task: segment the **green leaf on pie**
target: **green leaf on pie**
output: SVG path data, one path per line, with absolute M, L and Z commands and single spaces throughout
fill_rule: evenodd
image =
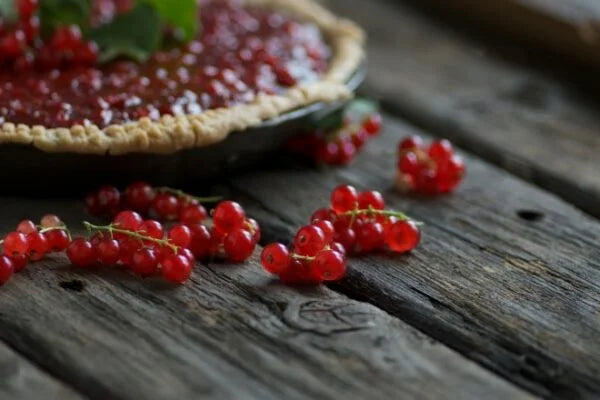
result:
M 163 30 L 163 25 L 160 17 L 156 9 L 147 4 L 138 4 L 134 9 L 126 13 L 119 15 L 112 21 L 89 32 L 88 38 L 95 41 L 99 46 L 101 51 L 100 58 L 100 62 L 105 62 L 121 57 L 126 57 L 141 62 L 148 60 L 153 53 L 160 48 L 162 42 Z
M 8 22 L 16 21 L 18 18 L 18 14 L 16 9 L 14 0 L 0 0 L 0 15 L 2 19 Z
M 182 39 L 186 41 L 193 39 L 197 32 L 199 17 L 197 0 L 138 0 L 142 3 L 146 3 L 152 5 L 156 10 L 164 22 L 181 31 L 183 36 Z
M 84 30 L 88 23 L 91 10 L 91 0 L 44 0 L 40 2 L 40 20 L 42 32 L 48 34 L 54 31 L 61 26 L 74 24 L 79 26 Z

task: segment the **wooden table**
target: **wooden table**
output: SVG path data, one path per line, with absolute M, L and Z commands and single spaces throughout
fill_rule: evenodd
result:
M 307 220 L 312 210 L 326 204 L 331 187 L 343 182 L 383 191 L 391 205 L 425 222 L 423 244 L 410 256 L 371 255 L 351 260 L 348 277 L 335 285 L 307 288 L 288 287 L 275 282 L 261 270 L 256 257 L 243 266 L 199 265 L 190 283 L 177 289 L 152 280 L 139 280 L 115 271 L 85 272 L 72 270 L 62 254 L 33 265 L 0 289 L 0 399 L 341 399 L 519 399 L 544 398 L 592 399 L 600 397 L 600 222 L 600 118 L 596 102 L 536 69 L 500 58 L 494 50 L 396 2 L 347 0 L 330 3 L 369 28 L 371 73 L 363 90 L 382 99 L 387 111 L 384 133 L 348 168 L 316 169 L 295 161 L 282 162 L 270 170 L 249 172 L 218 184 L 211 191 L 238 199 L 263 226 L 264 241 L 289 240 L 293 231 Z M 428 199 L 402 196 L 393 190 L 395 144 L 403 135 L 447 136 L 459 144 L 468 166 L 468 177 L 455 195 Z M 17 197 L 0 199 L 1 230 L 8 231 L 21 219 L 55 211 L 73 226 L 85 218 L 80 200 L 39 200 Z

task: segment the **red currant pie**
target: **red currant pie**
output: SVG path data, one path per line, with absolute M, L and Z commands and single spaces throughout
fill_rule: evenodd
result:
M 364 56 L 362 31 L 351 22 L 337 17 L 312 0 L 178 0 L 176 8 L 171 0 L 68 0 L 14 0 L 14 10 L 0 10 L 0 143 L 32 145 L 46 152 L 67 152 L 100 154 L 169 153 L 183 149 L 210 145 L 225 139 L 230 133 L 258 125 L 264 121 L 309 104 L 343 100 L 352 96 L 345 83 L 359 66 Z

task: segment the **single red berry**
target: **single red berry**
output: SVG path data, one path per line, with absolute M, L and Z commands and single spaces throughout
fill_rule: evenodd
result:
M 207 218 L 207 214 L 206 210 L 202 205 L 198 204 L 186 204 L 180 209 L 179 214 L 179 221 L 186 225 L 192 225 L 200 223 Z
M 40 225 L 45 228 L 62 226 L 63 224 L 62 220 L 56 215 L 52 214 L 47 214 L 42 217 L 40 221 Z
M 81 43 L 76 49 L 73 53 L 73 62 L 80 66 L 91 66 L 97 63 L 99 54 L 99 50 L 98 45 L 94 42 L 90 41 L 86 41 Z
M 244 226 L 246 216 L 244 210 L 238 203 L 231 201 L 224 201 L 219 203 L 215 209 L 213 215 L 213 225 L 218 230 L 225 233 L 233 231 L 233 230 L 243 228 Z
M 2 54 L 3 58 L 13 60 L 20 56 L 26 46 L 26 38 L 25 33 L 21 30 L 17 30 L 4 34 L 0 39 L 0 54 Z
M 356 234 L 357 238 L 357 245 L 361 252 L 370 252 L 374 250 L 380 249 L 384 244 L 384 231 L 383 227 L 380 223 L 376 222 L 368 222 L 357 228 Z
M 310 261 L 302 261 L 294 258 L 285 269 L 279 273 L 279 277 L 280 281 L 286 284 L 316 284 L 322 282 L 315 274 Z
M 158 263 L 158 258 L 155 250 L 151 248 L 143 248 L 136 251 L 133 255 L 132 261 L 130 267 L 133 272 L 143 277 L 148 277 L 153 275 L 157 273 Z
M 101 207 L 98 201 L 97 192 L 89 192 L 86 196 L 84 201 L 85 203 L 85 208 L 88 213 L 95 216 L 99 216 L 103 214 L 104 214 L 105 210 Z
M 323 208 L 314 212 L 311 217 L 311 222 L 318 220 L 327 220 L 333 222 L 335 222 L 337 218 L 337 214 L 336 213 L 333 209 L 327 208 Z
M 261 237 L 261 230 L 260 226 L 256 220 L 252 218 L 248 218 L 246 221 L 246 230 L 248 230 L 252 235 L 254 243 L 256 244 L 260 241 Z
M 415 136 L 410 136 L 402 140 L 399 144 L 398 149 L 400 153 L 402 153 L 409 150 L 414 150 L 419 148 L 423 146 L 423 141 L 421 137 L 414 135 Z
M 398 169 L 403 173 L 411 175 L 416 175 L 419 171 L 420 168 L 419 161 L 415 153 L 411 151 L 407 151 L 401 155 L 398 161 Z
M 185 225 L 178 224 L 174 226 L 169 230 L 168 237 L 172 244 L 179 247 L 187 248 L 191 244 L 192 235 L 190 229 Z
M 119 242 L 120 251 L 119 259 L 122 264 L 126 266 L 130 266 L 132 262 L 134 253 L 143 247 L 143 243 L 142 243 L 137 239 L 125 239 Z
M 192 270 L 192 263 L 189 259 L 184 256 L 180 255 L 171 255 L 162 260 L 162 275 L 165 280 L 179 284 L 181 284 L 188 280 L 191 274 Z
M 158 193 L 154 198 L 152 202 L 152 208 L 159 217 L 168 220 L 172 220 L 176 218 L 178 214 L 179 210 L 179 205 L 178 201 L 176 197 L 170 194 L 166 193 Z
M 331 197 L 331 204 L 334 211 L 339 214 L 352 210 L 358 205 L 358 194 L 356 190 L 353 186 L 347 185 L 340 185 L 333 190 Z
M 368 139 L 369 135 L 367 131 L 363 128 L 359 129 L 359 130 L 352 134 L 351 138 L 352 142 L 358 151 L 359 150 L 364 146 L 364 145 Z
M 37 10 L 38 6 L 38 0 L 16 0 L 16 4 L 19 14 L 20 21 L 24 21 L 30 19 L 35 11 Z
M 341 279 L 346 274 L 346 263 L 343 255 L 333 250 L 323 250 L 317 254 L 314 260 L 312 261 L 311 266 L 317 278 L 324 281 L 333 281 Z
M 325 237 L 325 243 L 328 244 L 332 243 L 335 234 L 335 230 L 334 225 L 331 221 L 325 220 L 317 220 L 312 222 L 312 224 L 320 228 L 322 231 Z
M 51 230 L 44 234 L 48 242 L 49 248 L 50 251 L 59 252 L 64 251 L 68 246 L 70 241 L 67 232 L 61 229 L 57 229 L 55 230 Z
M 333 242 L 329 245 L 330 247 L 330 249 L 335 251 L 343 255 L 344 257 L 346 254 L 346 249 L 341 243 L 337 242 Z
M 291 256 L 289 251 L 287 247 L 280 243 L 273 243 L 266 246 L 263 250 L 261 254 L 261 263 L 264 269 L 268 272 L 272 274 L 278 274 L 288 267 L 291 261 Z
M 97 206 L 105 213 L 112 213 L 116 212 L 120 204 L 120 194 L 119 190 L 115 187 L 110 185 L 104 185 L 97 190 L 96 197 Z
M 192 252 L 197 259 L 205 259 L 210 255 L 211 251 L 211 234 L 209 230 L 206 226 L 199 224 L 189 226 L 192 234 L 191 242 L 189 247 Z
M 437 140 L 431 143 L 428 151 L 428 155 L 434 160 L 439 163 L 447 161 L 453 154 L 453 148 L 451 143 L 445 139 Z
M 340 148 L 339 144 L 335 142 L 331 142 L 323 140 L 317 145 L 315 153 L 315 158 L 317 162 L 324 164 L 334 164 L 337 162 L 340 152 Z
M 134 231 L 138 231 L 143 224 L 143 220 L 141 216 L 136 212 L 127 210 L 121 212 L 114 218 L 113 223 L 116 227 L 123 230 Z
M 336 160 L 336 164 L 345 165 L 350 163 L 354 158 L 356 154 L 356 148 L 351 141 L 343 141 L 339 143 L 339 149 L 338 154 Z
M 27 256 L 24 254 L 18 254 L 10 257 L 11 261 L 13 262 L 14 272 L 19 272 L 24 269 L 27 265 L 29 260 Z
M 30 220 L 22 220 L 18 225 L 16 231 L 22 233 L 26 235 L 33 232 L 37 231 L 37 228 L 34 222 Z
M 125 198 L 128 206 L 137 211 L 142 213 L 146 213 L 151 205 L 155 195 L 154 190 L 151 185 L 145 182 L 136 182 L 131 184 L 126 188 L 125 193 Z
M 360 193 L 358 197 L 358 203 L 360 209 L 367 209 L 371 208 L 377 210 L 383 210 L 385 207 L 385 202 L 383 197 L 381 193 L 377 191 L 366 191 Z
M 11 232 L 5 237 L 3 245 L 4 254 L 8 256 L 12 256 L 22 254 L 28 254 L 28 244 L 27 237 L 23 233 L 17 232 Z
M 227 234 L 224 240 L 223 245 L 228 258 L 230 261 L 238 263 L 244 261 L 250 257 L 254 251 L 256 244 L 250 232 L 243 229 L 236 229 Z
M 437 174 L 435 170 L 427 168 L 419 171 L 419 172 L 415 180 L 415 190 L 420 193 L 428 195 L 433 195 L 438 193 L 437 178 Z
M 407 220 L 409 221 L 397 221 L 386 230 L 386 244 L 393 252 L 404 253 L 410 251 L 417 247 L 420 241 L 421 233 L 417 225 L 413 221 Z
M 437 173 L 436 175 L 438 188 L 439 192 L 444 193 L 450 192 L 456 188 L 462 179 L 465 173 L 465 168 L 464 163 L 460 157 L 456 155 L 452 155 L 446 162 L 439 163 Z
M 145 220 L 139 228 L 138 231 L 145 236 L 156 239 L 162 239 L 164 235 L 164 231 L 163 227 L 161 223 L 155 220 Z
M 50 249 L 50 246 L 46 237 L 45 234 L 36 231 L 31 233 L 27 235 L 28 251 L 29 258 L 34 261 L 40 260 L 47 254 Z
M 345 249 L 347 254 L 348 253 L 352 252 L 356 244 L 356 233 L 354 229 L 347 226 L 342 228 L 336 229 L 336 232 L 334 236 L 334 241 L 340 243 Z
M 9 257 L 2 255 L 0 258 L 0 285 L 4 284 L 11 279 L 15 271 L 14 266 L 12 261 Z
M 117 264 L 120 259 L 121 253 L 120 245 L 118 241 L 109 237 L 105 237 L 97 242 L 94 247 L 95 247 L 98 260 L 101 264 L 108 266 L 113 266 Z
M 327 244 L 324 232 L 318 227 L 314 225 L 308 225 L 301 228 L 297 233 L 294 240 L 294 251 L 300 254 L 309 256 L 313 256 L 323 249 Z
M 53 35 L 50 42 L 52 47 L 58 51 L 75 50 L 79 46 L 81 42 L 82 36 L 80 28 L 76 25 L 71 25 L 58 28 Z
M 380 114 L 376 113 L 371 115 L 363 122 L 363 128 L 372 136 L 377 134 L 380 132 L 382 124 L 382 118 Z
M 177 253 L 179 255 L 181 255 L 189 259 L 192 263 L 193 265 L 195 262 L 195 257 L 193 253 L 190 249 L 186 248 L 179 248 L 179 249 Z
M 73 265 L 77 267 L 84 268 L 92 266 L 96 260 L 96 255 L 94 247 L 93 248 L 92 243 L 82 238 L 77 238 L 70 243 L 67 249 L 67 255 L 70 261 Z

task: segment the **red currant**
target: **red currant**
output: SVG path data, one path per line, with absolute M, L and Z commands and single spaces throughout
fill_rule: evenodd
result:
M 429 156 L 438 163 L 447 161 L 453 154 L 453 150 L 452 145 L 448 140 L 444 139 L 432 142 L 429 148 L 428 153 Z
M 335 188 L 331 196 L 331 204 L 334 211 L 339 214 L 352 210 L 357 206 L 358 202 L 358 194 L 356 190 L 353 186 L 346 185 L 342 185 Z
M 363 123 L 363 128 L 371 135 L 375 135 L 379 133 L 381 129 L 382 121 L 381 115 L 377 113 L 368 117 Z
M 327 208 L 323 208 L 314 212 L 311 217 L 311 222 L 318 220 L 327 220 L 333 222 L 335 222 L 337 218 L 337 214 L 336 213 L 333 209 Z
M 235 262 L 243 262 L 251 256 L 254 250 L 256 245 L 251 233 L 243 229 L 236 229 L 227 234 L 223 243 L 224 249 L 230 261 Z
M 192 235 L 190 229 L 185 225 L 176 225 L 171 228 L 168 234 L 169 240 L 176 246 L 186 248 L 191 244 Z
M 156 214 L 161 218 L 169 220 L 175 219 L 177 217 L 179 209 L 179 203 L 176 197 L 170 194 L 166 193 L 158 193 L 154 198 L 152 202 L 152 207 Z
M 97 207 L 103 210 L 103 213 L 114 213 L 118 208 L 120 204 L 120 192 L 116 187 L 108 185 L 100 187 L 96 194 Z
M 19 14 L 19 18 L 23 21 L 30 19 L 35 11 L 38 7 L 38 0 L 17 0 L 16 3 Z
M 291 261 L 291 256 L 288 248 L 284 245 L 280 243 L 273 243 L 266 246 L 263 250 L 261 256 L 261 263 L 266 271 L 272 274 L 278 274 L 288 267 Z
M 219 203 L 215 209 L 213 215 L 213 224 L 216 229 L 222 232 L 230 232 L 236 229 L 243 228 L 244 226 L 246 216 L 244 210 L 238 203 L 231 201 L 224 201 Z
M 375 222 L 368 222 L 357 228 L 356 237 L 357 235 L 357 245 L 362 252 L 370 252 L 379 249 L 383 246 L 384 242 L 384 230 L 382 224 Z
M 98 260 L 101 264 L 108 266 L 112 266 L 117 264 L 120 258 L 120 245 L 118 241 L 109 237 L 105 237 L 97 242 L 95 245 L 96 252 Z
M 398 163 L 398 169 L 403 173 L 411 175 L 414 175 L 418 173 L 420 167 L 418 159 L 415 153 L 411 151 L 408 151 L 400 156 Z
M 162 275 L 165 280 L 176 283 L 181 284 L 188 280 L 191 274 L 192 268 L 192 262 L 186 257 L 182 255 L 171 255 L 162 260 Z
M 360 209 L 367 209 L 371 208 L 375 210 L 383 210 L 385 207 L 385 202 L 383 197 L 381 193 L 377 191 L 366 191 L 360 193 L 358 197 L 358 204 Z
M 397 221 L 386 230 L 386 244 L 394 252 L 402 253 L 410 251 L 417 247 L 420 240 L 421 234 L 419 228 L 414 222 L 409 220 L 410 221 Z
M 134 253 L 143 247 L 143 244 L 137 239 L 126 239 L 119 242 L 120 251 L 119 258 L 121 263 L 126 266 L 130 266 L 132 262 Z
M 158 265 L 158 260 L 157 255 L 155 250 L 151 248 L 143 248 L 136 251 L 133 255 L 132 261 L 130 267 L 133 272 L 143 277 L 148 277 L 156 274 Z
M 22 233 L 26 235 L 31 233 L 37 231 L 37 228 L 34 222 L 30 220 L 22 220 L 18 225 L 16 231 Z
M 146 236 L 156 239 L 162 239 L 164 235 L 164 231 L 163 227 L 161 223 L 155 220 L 145 220 L 139 228 L 139 232 Z
M 323 164 L 334 164 L 337 162 L 340 150 L 338 143 L 326 141 L 322 141 L 317 145 L 315 155 L 316 161 Z
M 47 254 L 50 249 L 50 246 L 47 239 L 44 234 L 40 233 L 36 231 L 31 233 L 27 235 L 28 251 L 29 258 L 34 261 L 40 260 Z
M 192 252 L 197 259 L 205 259 L 210 255 L 211 251 L 211 234 L 207 227 L 203 225 L 197 224 L 189 227 L 191 231 L 192 235 L 191 242 L 189 247 Z
M 301 228 L 297 233 L 294 240 L 294 251 L 300 254 L 309 256 L 313 256 L 323 249 L 327 244 L 324 232 L 318 227 L 314 225 L 308 225 Z
M 45 228 L 56 227 L 61 226 L 64 224 L 63 223 L 59 217 L 53 214 L 46 214 L 41 218 L 40 225 Z
M 26 267 L 29 260 L 27 256 L 24 254 L 17 254 L 19 255 L 14 255 L 10 257 L 10 258 L 13 263 L 14 268 L 14 272 L 19 272 L 25 268 Z
M 333 281 L 341 279 L 345 275 L 346 269 L 346 264 L 343 255 L 333 250 L 324 250 L 317 254 L 311 265 L 315 275 L 319 280 L 328 281 Z
M 402 140 L 399 144 L 399 145 L 398 149 L 400 153 L 402 153 L 408 150 L 414 150 L 419 148 L 423 146 L 423 141 L 421 137 L 414 135 L 416 136 L 410 136 Z
M 311 265 L 311 261 L 304 261 L 293 259 L 285 269 L 279 273 L 279 278 L 281 282 L 288 284 L 314 284 L 322 282 L 315 274 Z
M 317 220 L 312 222 L 312 224 L 320 228 L 322 231 L 324 235 L 326 244 L 330 244 L 333 240 L 334 239 L 335 231 L 334 225 L 331 221 L 325 220 Z
M 2 255 L 1 257 L 0 255 L 0 285 L 2 285 L 6 283 L 6 282 L 10 280 L 14 272 L 15 272 L 13 263 L 11 259 L 6 256 Z
M 93 248 L 92 243 L 82 238 L 77 238 L 71 242 L 67 249 L 67 255 L 70 261 L 73 265 L 77 267 L 84 268 L 92 266 L 96 260 L 96 255 L 94 247 Z
M 48 242 L 49 247 L 50 251 L 58 252 L 63 251 L 68 247 L 69 243 L 69 238 L 67 232 L 61 229 L 57 229 L 55 230 L 51 230 L 44 234 Z
M 123 230 L 134 231 L 139 230 L 143 223 L 142 217 L 136 212 L 127 210 L 121 212 L 114 218 L 113 222 L 116 227 Z
M 8 256 L 12 256 L 22 254 L 28 254 L 28 244 L 27 237 L 23 233 L 15 232 L 11 232 L 6 236 L 4 240 L 3 247 L 4 254 Z
M 341 243 L 337 242 L 333 242 L 329 245 L 331 249 L 345 256 L 347 252 L 346 249 Z
M 139 212 L 146 213 L 151 205 L 155 195 L 154 190 L 148 183 L 144 182 L 136 182 L 131 184 L 126 188 L 125 192 L 125 196 L 127 204 L 135 210 Z
M 202 205 L 198 204 L 187 204 L 182 207 L 179 213 L 179 221 L 186 225 L 192 225 L 200 223 L 207 218 L 207 214 L 206 210 Z
M 355 230 L 351 228 L 346 226 L 347 227 L 340 227 L 338 230 L 336 227 L 336 232 L 334 236 L 334 241 L 339 243 L 343 246 L 347 253 L 352 252 L 356 244 L 356 234 Z
M 256 244 L 260 241 L 261 237 L 261 231 L 260 226 L 256 220 L 252 218 L 248 218 L 246 222 L 247 223 L 247 227 L 252 235 L 254 243 Z

